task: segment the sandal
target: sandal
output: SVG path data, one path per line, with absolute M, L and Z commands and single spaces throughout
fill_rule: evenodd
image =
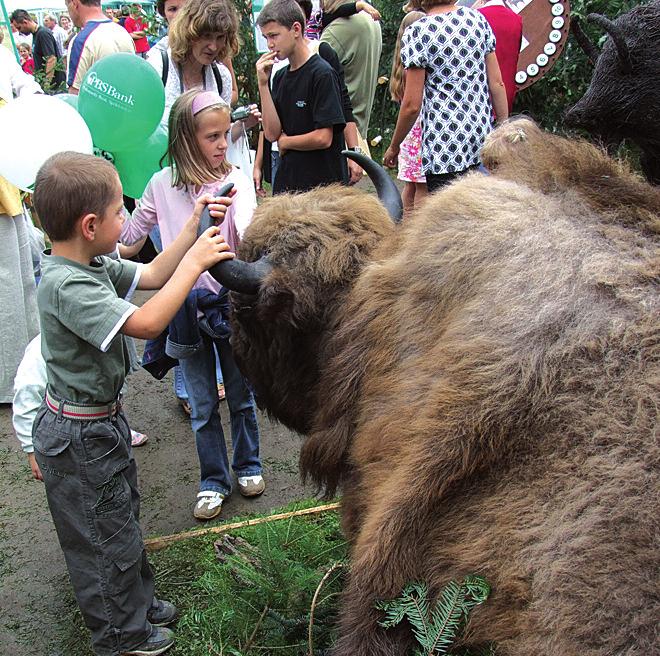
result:
M 138 447 L 144 445 L 148 440 L 148 435 L 135 431 L 131 430 L 131 447 Z
M 177 399 L 180 405 L 184 412 L 187 416 L 191 416 L 192 414 L 192 409 L 188 400 L 183 398 L 177 397 Z

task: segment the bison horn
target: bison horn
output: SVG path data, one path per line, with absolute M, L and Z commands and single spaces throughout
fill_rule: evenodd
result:
M 587 56 L 592 66 L 595 65 L 597 59 L 600 53 L 598 49 L 584 31 L 583 32 L 581 20 L 577 16 L 571 17 L 570 26 L 570 30 L 575 38 L 577 43 Z
M 604 16 L 599 14 L 590 14 L 586 17 L 589 21 L 595 23 L 608 33 L 612 39 L 617 49 L 621 65 L 623 72 L 627 74 L 632 72 L 632 62 L 629 50 L 624 37 L 619 28 L 611 20 Z
M 361 153 L 349 150 L 343 150 L 342 154 L 355 162 L 364 169 L 375 186 L 379 199 L 388 212 L 390 216 L 395 223 L 400 223 L 403 215 L 403 206 L 401 197 L 397 188 L 393 181 L 386 171 L 382 167 L 369 157 Z
M 209 272 L 220 284 L 232 291 L 252 295 L 257 294 L 264 279 L 273 268 L 266 256 L 261 259 L 255 262 L 247 262 L 236 259 L 223 261 L 213 266 Z M 206 205 L 199 220 L 198 233 L 200 235 L 215 223 Z M 216 193 L 220 196 L 226 196 L 234 185 L 233 184 L 224 186 Z

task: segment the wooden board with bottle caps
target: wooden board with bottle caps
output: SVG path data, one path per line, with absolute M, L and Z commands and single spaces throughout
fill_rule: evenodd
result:
M 570 5 L 569 0 L 508 0 L 509 7 L 521 16 L 523 21 L 523 38 L 518 63 L 517 73 L 515 79 L 519 90 L 525 89 L 540 79 L 549 72 L 561 54 L 568 38 L 570 22 Z

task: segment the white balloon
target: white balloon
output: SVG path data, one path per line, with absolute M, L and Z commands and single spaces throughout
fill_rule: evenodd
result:
M 31 191 L 39 168 L 50 156 L 63 151 L 72 151 L 93 154 L 92 136 L 85 122 L 75 109 L 66 103 L 52 96 L 36 94 L 21 97 L 0 108 L 0 174 L 10 182 L 24 191 Z

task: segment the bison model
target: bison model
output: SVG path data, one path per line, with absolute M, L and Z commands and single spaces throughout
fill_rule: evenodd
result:
M 495 133 L 489 161 L 497 176 L 471 175 L 435 195 L 403 226 L 395 226 L 376 197 L 338 186 L 269 199 L 257 211 L 240 247 L 241 260 L 258 263 L 251 293 L 234 293 L 233 344 L 238 360 L 255 387 L 259 402 L 271 415 L 304 435 L 300 461 L 302 473 L 330 495 L 342 488 L 342 526 L 350 541 L 352 568 L 344 595 L 335 655 L 348 656 L 403 655 L 413 646 L 407 625 L 386 631 L 378 625 L 377 599 L 397 597 L 408 581 L 426 581 L 433 592 L 471 572 L 483 575 L 494 587 L 490 600 L 474 612 L 464 645 L 497 644 L 497 653 L 520 656 L 640 656 L 658 653 L 658 451 L 657 436 L 659 335 L 658 244 L 660 193 L 590 145 L 545 134 L 526 121 Z M 213 274 L 227 282 L 222 265 Z
M 597 58 L 591 83 L 583 98 L 567 113 L 566 121 L 570 125 L 584 128 L 609 143 L 616 143 L 626 138 L 637 144 L 642 150 L 641 162 L 647 179 L 654 184 L 660 184 L 660 1 L 636 7 L 612 21 L 602 15 L 592 14 L 587 17 L 605 30 L 609 36 Z M 586 44 L 590 54 L 594 50 Z

